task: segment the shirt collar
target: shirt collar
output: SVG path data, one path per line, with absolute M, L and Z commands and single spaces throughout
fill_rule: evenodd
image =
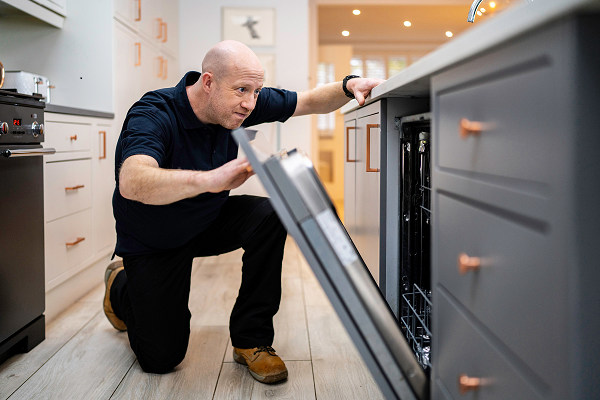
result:
M 187 94 L 186 87 L 191 85 L 198 81 L 201 75 L 198 71 L 189 71 L 179 82 L 176 86 L 176 96 L 173 98 L 176 105 L 176 111 L 184 128 L 187 129 L 197 129 L 207 127 L 197 117 L 194 112 L 191 105 Z

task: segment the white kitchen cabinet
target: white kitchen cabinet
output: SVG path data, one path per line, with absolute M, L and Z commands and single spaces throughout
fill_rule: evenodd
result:
M 38 4 L 55 12 L 65 17 L 67 16 L 67 11 L 66 0 L 31 0 Z
M 179 82 L 178 47 L 178 1 L 124 0 L 114 0 L 114 30 L 115 34 L 114 55 L 114 102 L 115 120 L 119 130 L 129 108 L 147 92 L 162 88 L 175 86 Z M 114 135 L 118 137 L 118 130 Z
M 114 0 L 114 18 L 137 34 L 145 39 L 159 50 L 168 53 L 172 56 L 177 57 L 178 53 L 178 0 Z
M 57 0 L 53 1 L 49 0 L 0 0 L 0 2 L 5 3 L 22 11 L 38 19 L 58 28 L 62 28 L 63 26 L 66 15 L 66 0 Z
M 46 291 L 49 291 L 108 255 L 113 251 L 116 240 L 112 210 L 112 194 L 114 190 L 114 154 L 115 142 L 112 124 L 113 120 L 46 112 L 45 117 L 45 147 L 55 147 L 58 153 L 44 157 L 45 253 L 46 281 Z

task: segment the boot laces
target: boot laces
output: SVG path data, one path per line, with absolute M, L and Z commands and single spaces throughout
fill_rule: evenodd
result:
M 256 355 L 258 353 L 262 352 L 266 352 L 270 355 L 272 356 L 276 356 L 275 350 L 270 346 L 259 346 L 255 352 L 252 354 Z

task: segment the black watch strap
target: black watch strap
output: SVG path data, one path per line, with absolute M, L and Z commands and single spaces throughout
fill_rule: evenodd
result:
M 343 85 L 342 85 L 345 95 L 350 98 L 353 99 L 355 98 L 354 94 L 347 89 L 347 84 L 348 80 L 355 78 L 360 78 L 360 76 L 354 75 L 347 75 L 343 80 Z

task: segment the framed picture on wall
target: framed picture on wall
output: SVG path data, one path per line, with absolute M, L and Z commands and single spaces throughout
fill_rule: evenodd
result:
M 275 70 L 275 55 L 270 53 L 255 53 L 260 62 L 264 70 L 264 74 L 263 87 L 276 87 Z
M 222 12 L 222 40 L 234 40 L 239 41 L 249 46 L 271 46 L 275 45 L 275 8 L 243 8 L 223 7 Z

